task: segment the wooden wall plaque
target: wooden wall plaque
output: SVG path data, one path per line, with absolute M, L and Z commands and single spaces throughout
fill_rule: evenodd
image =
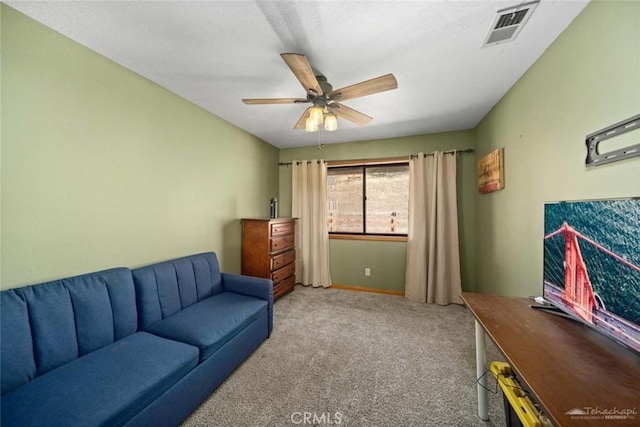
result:
M 479 193 L 484 194 L 495 191 L 500 190 L 504 188 L 504 181 L 503 148 L 492 151 L 478 161 L 477 175 L 478 173 L 478 189 Z

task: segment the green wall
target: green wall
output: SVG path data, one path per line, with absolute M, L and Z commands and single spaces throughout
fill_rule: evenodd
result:
M 542 286 L 543 203 L 551 201 L 631 196 L 640 196 L 640 157 L 590 169 L 585 168 L 585 135 L 640 113 L 640 2 L 595 2 L 589 5 L 482 121 L 475 130 L 477 156 L 481 156 L 496 148 L 505 147 L 505 190 L 477 197 L 476 251 L 478 289 L 483 292 L 510 295 L 540 295 Z
M 331 274 L 333 283 L 345 285 L 399 291 L 404 291 L 406 260 L 406 243 L 400 242 L 341 240 L 331 240 L 330 245 Z M 340 160 L 380 158 L 406 156 L 420 152 L 429 152 L 440 150 L 473 148 L 473 131 L 458 131 L 445 133 L 340 144 L 325 145 L 320 151 L 317 147 L 309 147 L 286 149 L 280 150 L 280 162 L 315 159 Z M 457 169 L 461 255 L 461 270 L 463 289 L 471 291 L 475 289 L 475 234 L 474 230 L 475 216 L 475 156 L 471 154 L 458 154 Z M 288 217 L 291 213 L 291 168 L 287 166 L 280 166 L 280 214 Z M 371 277 L 364 276 L 364 267 L 371 267 Z
M 278 149 L 264 142 L 98 54 L 41 25 L 2 4 L 1 228 L 1 287 L 6 288 L 122 265 L 131 267 L 203 251 L 217 251 L 224 271 L 240 272 L 241 231 L 239 218 L 246 216 L 267 216 L 270 197 L 278 191 Z

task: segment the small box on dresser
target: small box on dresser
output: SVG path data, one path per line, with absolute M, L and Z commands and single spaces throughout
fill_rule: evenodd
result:
M 294 289 L 295 281 L 295 218 L 254 219 L 244 218 L 242 222 L 242 274 L 272 279 L 274 285 L 273 294 L 275 300 Z

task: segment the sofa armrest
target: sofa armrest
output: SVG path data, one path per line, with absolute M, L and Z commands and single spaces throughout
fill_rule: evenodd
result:
M 269 279 L 255 277 L 229 273 L 222 273 L 222 283 L 225 291 L 233 292 L 266 300 L 268 303 L 269 329 L 269 335 L 273 328 L 273 282 Z

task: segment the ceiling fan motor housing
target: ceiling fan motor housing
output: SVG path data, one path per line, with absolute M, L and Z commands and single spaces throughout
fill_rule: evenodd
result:
M 317 95 L 313 89 L 309 89 L 308 92 L 307 99 L 315 105 L 322 107 L 326 107 L 331 99 L 330 100 L 329 95 L 333 89 L 333 86 L 328 82 L 326 77 L 322 75 L 315 75 L 316 78 L 321 89 L 322 89 L 323 93 L 322 95 Z
M 317 75 L 316 78 L 324 94 L 324 95 L 328 95 L 333 89 L 333 86 L 329 83 L 328 82 L 326 77 L 322 75 Z

